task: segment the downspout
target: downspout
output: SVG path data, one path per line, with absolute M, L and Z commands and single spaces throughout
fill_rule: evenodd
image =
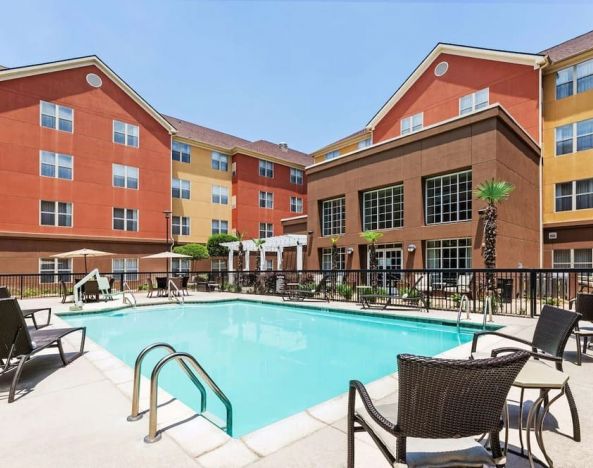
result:
M 539 117 L 538 115 L 539 123 L 539 136 L 540 156 L 538 166 L 539 188 L 538 192 L 539 200 L 539 268 L 543 268 L 544 237 L 543 226 L 543 148 L 542 144 L 543 124 L 543 94 L 542 71 L 542 65 L 539 68 Z

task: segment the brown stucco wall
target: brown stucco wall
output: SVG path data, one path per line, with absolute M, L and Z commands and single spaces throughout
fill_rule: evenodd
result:
M 567 249 L 593 249 L 593 222 L 591 221 L 577 225 L 546 225 L 544 232 L 543 263 L 544 268 L 551 268 L 553 265 L 553 251 Z M 549 239 L 550 232 L 556 233 L 557 239 Z

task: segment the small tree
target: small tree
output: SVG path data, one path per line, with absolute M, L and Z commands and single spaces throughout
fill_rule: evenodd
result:
M 253 241 L 258 252 L 260 256 L 257 260 L 256 265 L 256 270 L 257 272 L 261 271 L 261 252 L 265 243 L 265 239 L 257 238 L 258 239 L 253 239 Z
M 238 246 L 237 269 L 240 273 L 243 269 L 244 253 L 244 244 L 243 246 L 244 234 L 241 232 L 237 231 L 236 234 L 237 239 L 239 243 Z
M 376 243 L 382 236 L 383 238 L 383 233 L 370 230 L 368 230 L 361 233 L 360 236 L 365 239 L 368 244 L 369 242 L 369 268 L 371 271 L 371 288 L 376 289 L 378 285 L 377 282 L 377 276 L 375 272 L 378 268 L 378 264 L 376 252 Z
M 331 291 L 335 291 L 336 287 L 337 279 L 335 271 L 338 270 L 338 249 L 337 245 L 340 239 L 340 236 L 334 236 L 330 238 L 331 246 L 330 256 L 331 260 Z
M 196 261 L 203 260 L 209 258 L 207 247 L 201 244 L 191 243 L 183 245 L 174 247 L 173 251 L 178 254 L 187 255 L 191 258 L 191 270 L 196 271 L 195 264 Z
M 208 239 L 207 244 L 207 248 L 208 252 L 211 257 L 217 257 L 226 256 L 228 253 L 228 249 L 220 244 L 222 243 L 229 242 L 237 241 L 239 239 L 237 237 L 231 234 L 214 234 Z

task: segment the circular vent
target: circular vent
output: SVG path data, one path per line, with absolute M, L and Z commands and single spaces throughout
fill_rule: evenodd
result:
M 438 77 L 442 76 L 447 72 L 448 68 L 448 62 L 444 61 L 442 62 L 441 62 L 436 66 L 434 70 L 434 74 Z
M 102 83 L 102 79 L 96 74 L 92 73 L 90 73 L 86 75 L 86 80 L 89 85 L 93 87 L 97 88 L 101 87 Z

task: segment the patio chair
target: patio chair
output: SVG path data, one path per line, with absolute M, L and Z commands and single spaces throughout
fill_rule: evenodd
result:
M 74 296 L 74 293 L 72 288 L 68 288 L 68 287 L 65 282 L 66 281 L 60 280 L 60 293 L 62 297 L 62 303 L 66 303 L 68 296 Z
M 147 286 L 147 298 L 152 298 L 153 296 L 153 294 L 157 293 L 157 291 L 154 286 L 154 284 L 151 278 L 149 277 L 147 280 L 146 284 Z
M 327 288 L 327 281 L 328 277 L 324 274 L 319 282 L 314 288 L 305 289 L 301 287 L 290 289 L 284 288 L 282 291 L 282 297 L 284 301 L 304 301 L 307 299 L 317 299 L 320 294 L 322 295 L 322 300 L 329 302 L 329 298 Z
M 355 432 L 366 431 L 392 467 L 405 463 L 409 467 L 449 467 L 495 465 L 500 466 L 506 463 L 500 444 L 501 417 L 509 390 L 515 379 L 529 358 L 529 353 L 521 351 L 499 357 L 479 360 L 451 360 L 402 354 L 398 356 L 399 387 L 397 404 L 374 406 L 362 382 L 350 380 L 348 404 L 347 431 L 348 452 L 347 467 L 354 468 Z M 490 452 L 474 438 L 485 433 L 489 434 Z M 362 405 L 356 408 L 357 396 L 362 400 Z
M 98 301 L 101 293 L 97 280 L 89 280 L 83 284 L 84 300 L 87 301 Z
M 575 299 L 570 301 L 570 307 L 575 306 L 575 311 L 582 316 L 581 317 L 579 322 L 573 331 L 577 342 L 577 365 L 582 365 L 582 354 L 586 354 L 589 342 L 593 335 L 593 309 L 593 293 L 578 293 Z M 589 322 L 589 325 L 582 326 L 582 322 Z M 583 339 L 583 345 L 581 351 L 581 336 Z
M 429 310 L 427 304 L 426 297 L 422 283 L 426 281 L 426 275 L 422 274 L 414 276 L 414 285 L 406 290 L 402 295 L 398 289 L 392 294 L 365 294 L 361 295 L 361 303 L 363 310 L 364 308 L 371 309 L 377 299 L 385 299 L 385 302 L 377 304 L 383 309 L 387 309 L 390 306 L 409 306 L 416 307 L 422 305 L 428 314 Z M 394 301 L 398 301 L 397 305 Z
M 32 356 L 40 351 L 49 347 L 57 347 L 62 361 L 65 366 L 83 354 L 86 334 L 86 327 L 39 330 L 29 330 L 24 319 L 23 314 L 16 299 L 15 298 L 0 299 L 0 362 L 2 366 L 0 375 L 15 369 L 15 373 L 9 391 L 8 403 L 12 403 L 15 397 L 16 387 L 20 378 L 24 365 Z M 68 360 L 65 355 L 61 340 L 68 335 L 81 330 L 82 334 L 79 352 Z
M 51 307 L 43 307 L 39 308 L 21 309 L 24 318 L 30 318 L 32 321 L 35 329 L 39 329 L 48 326 L 50 323 L 52 310 Z M 11 298 L 12 296 L 8 287 L 0 286 L 0 299 L 4 299 Z M 39 324 L 35 315 L 35 314 L 39 312 L 47 312 L 47 321 L 43 324 Z
M 472 286 L 473 280 L 473 272 L 468 274 L 462 274 L 458 275 L 455 285 L 447 286 L 443 286 L 443 292 L 448 295 L 456 294 L 464 295 L 471 299 L 473 290 Z
M 477 357 L 476 351 L 479 338 L 483 336 L 494 335 L 520 343 L 530 348 L 528 351 L 533 358 L 553 362 L 557 370 L 563 371 L 563 355 L 568 339 L 578 323 L 581 314 L 575 312 L 547 305 L 544 305 L 539 316 L 531 341 L 496 331 L 486 331 L 474 333 L 470 358 Z M 569 384 L 566 384 L 566 395 L 570 408 L 573 425 L 573 437 L 575 441 L 580 441 L 580 426 L 577 408 Z M 504 347 L 491 350 L 491 355 L 496 356 L 501 353 L 512 352 L 525 349 L 514 347 Z M 520 403 L 522 407 L 524 393 L 522 389 Z
M 188 275 L 184 275 L 186 276 L 182 276 L 181 286 L 181 290 L 184 296 L 189 296 L 188 287 L 189 282 L 190 278 Z
M 160 296 L 167 295 L 168 289 L 168 278 L 166 277 L 156 277 L 157 291 L 157 296 Z
M 182 294 L 183 294 L 182 289 L 182 278 L 180 277 L 173 277 L 169 279 L 173 284 L 170 289 L 171 294 L 174 295 L 178 296 Z M 172 286 L 175 285 L 175 287 Z

